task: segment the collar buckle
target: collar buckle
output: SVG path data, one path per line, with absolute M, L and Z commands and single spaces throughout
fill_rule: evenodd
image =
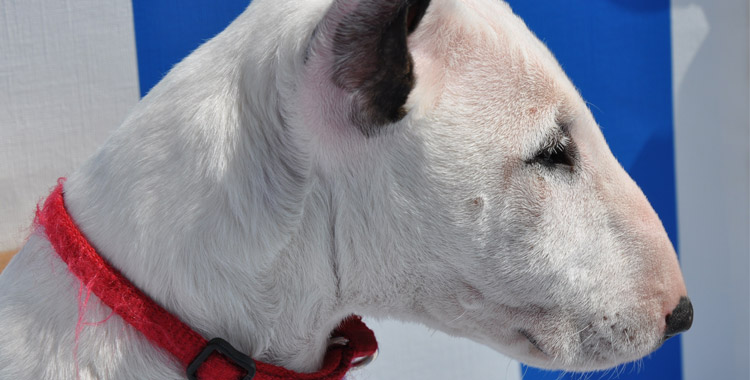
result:
M 198 380 L 197 372 L 200 367 L 214 351 L 217 351 L 239 367 L 248 372 L 241 380 L 251 380 L 255 377 L 256 371 L 256 365 L 253 359 L 237 350 L 228 342 L 221 338 L 214 338 L 209 341 L 206 346 L 196 357 L 187 368 L 187 376 L 189 380 Z

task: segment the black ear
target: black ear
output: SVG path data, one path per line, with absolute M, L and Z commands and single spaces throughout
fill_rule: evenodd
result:
M 331 80 L 334 85 L 353 96 L 349 118 L 365 135 L 371 136 L 375 134 L 385 125 L 402 119 L 406 113 L 404 105 L 415 84 L 412 58 L 407 47 L 407 36 L 417 28 L 429 5 L 430 0 L 336 0 L 326 16 L 324 29 L 332 35 L 320 37 L 329 39 L 326 44 L 330 49 L 331 57 Z

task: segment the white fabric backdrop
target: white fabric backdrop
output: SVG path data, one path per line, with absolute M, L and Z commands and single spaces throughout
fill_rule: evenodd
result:
M 750 379 L 750 337 L 748 330 L 750 323 L 750 207 L 748 194 L 750 185 L 750 101 L 748 69 L 750 39 L 748 28 L 749 0 L 672 0 L 674 76 L 675 129 L 679 241 L 682 267 L 691 299 L 695 308 L 695 322 L 693 328 L 683 336 L 683 356 L 684 378 L 688 380 L 723 379 Z
M 128 0 L 110 1 L 88 0 L 64 1 L 25 0 L 0 0 L 0 252 L 18 248 L 25 238 L 38 200 L 45 196 L 57 178 L 71 172 L 101 144 L 113 128 L 117 127 L 129 110 L 139 99 L 137 70 L 131 4 Z

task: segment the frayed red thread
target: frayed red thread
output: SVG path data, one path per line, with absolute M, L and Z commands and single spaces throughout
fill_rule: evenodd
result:
M 80 379 L 80 370 L 78 356 L 80 337 L 84 324 L 83 319 L 84 321 L 87 306 L 90 298 L 91 292 L 81 281 L 78 293 L 78 317 L 75 329 L 74 346 L 73 353 L 76 377 L 78 379 Z M 85 300 L 83 300 L 83 292 L 85 288 L 87 291 Z
M 80 380 L 80 365 L 78 357 L 80 337 L 84 327 L 94 327 L 99 326 L 109 321 L 115 314 L 114 310 L 111 310 L 109 315 L 103 320 L 96 322 L 87 322 L 85 321 L 89 303 L 92 293 L 89 287 L 79 281 L 80 284 L 77 298 L 78 300 L 78 316 L 75 331 L 73 354 L 75 368 L 76 378 Z M 83 297 L 84 290 L 86 291 L 85 298 Z

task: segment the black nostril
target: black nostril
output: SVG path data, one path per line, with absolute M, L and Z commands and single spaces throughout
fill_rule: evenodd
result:
M 672 312 L 672 313 L 666 316 L 666 323 L 665 338 L 669 338 L 688 330 L 692 326 L 693 318 L 693 307 L 688 297 L 681 297 L 680 301 L 676 308 Z

